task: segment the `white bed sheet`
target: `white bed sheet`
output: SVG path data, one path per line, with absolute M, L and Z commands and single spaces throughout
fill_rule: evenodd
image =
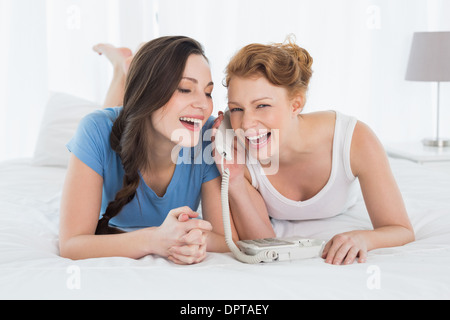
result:
M 123 258 L 104 258 L 75 261 L 58 257 L 58 238 L 59 204 L 65 169 L 54 167 L 39 167 L 31 165 L 30 158 L 0 163 L 0 299 L 230 299 L 450 299 L 450 174 L 436 171 L 404 160 L 391 159 L 392 167 L 404 197 L 407 208 L 416 233 L 417 241 L 401 247 L 379 249 L 369 252 L 367 263 L 338 266 L 325 264 L 321 258 L 259 265 L 248 265 L 238 262 L 229 254 L 208 253 L 206 260 L 199 264 L 190 266 L 179 266 L 157 256 L 148 256 L 138 260 Z M 330 219 L 301 222 L 273 221 L 278 236 L 297 235 L 325 239 L 344 231 L 371 227 L 364 204 L 360 195 L 359 202 L 346 213 Z

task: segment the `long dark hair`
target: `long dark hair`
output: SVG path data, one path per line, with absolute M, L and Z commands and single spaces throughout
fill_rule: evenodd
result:
M 139 171 L 148 169 L 148 151 L 149 139 L 146 128 L 151 124 L 150 118 L 153 112 L 164 106 L 172 96 L 181 80 L 188 57 L 192 54 L 198 54 L 206 58 L 201 44 L 190 38 L 182 36 L 168 36 L 155 39 L 144 44 L 132 60 L 126 80 L 123 109 L 113 125 L 110 137 L 111 148 L 120 156 L 125 171 L 122 189 L 117 192 L 114 200 L 109 203 L 103 216 L 99 221 L 96 230 L 96 234 L 123 233 L 120 229 L 109 226 L 109 220 L 116 216 L 126 204 L 133 200 L 140 182 Z

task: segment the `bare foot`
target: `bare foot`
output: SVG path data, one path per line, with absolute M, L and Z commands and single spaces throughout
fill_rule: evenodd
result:
M 126 74 L 130 65 L 133 55 L 132 51 L 128 48 L 122 47 L 118 48 L 110 44 L 105 44 L 101 43 L 94 46 L 92 49 L 100 55 L 105 55 L 112 64 L 114 68 L 119 68 Z

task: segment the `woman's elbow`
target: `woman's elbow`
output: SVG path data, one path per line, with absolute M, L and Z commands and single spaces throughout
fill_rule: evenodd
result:
M 80 260 L 84 258 L 81 256 L 79 251 L 72 241 L 74 239 L 67 239 L 63 241 L 60 241 L 59 246 L 59 255 L 60 257 L 72 260 Z

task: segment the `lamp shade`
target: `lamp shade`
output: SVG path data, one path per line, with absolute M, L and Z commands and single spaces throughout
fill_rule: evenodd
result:
M 432 81 L 436 82 L 445 81 L 450 81 L 450 32 L 415 32 L 413 37 L 406 75 L 406 80 L 417 81 Z

